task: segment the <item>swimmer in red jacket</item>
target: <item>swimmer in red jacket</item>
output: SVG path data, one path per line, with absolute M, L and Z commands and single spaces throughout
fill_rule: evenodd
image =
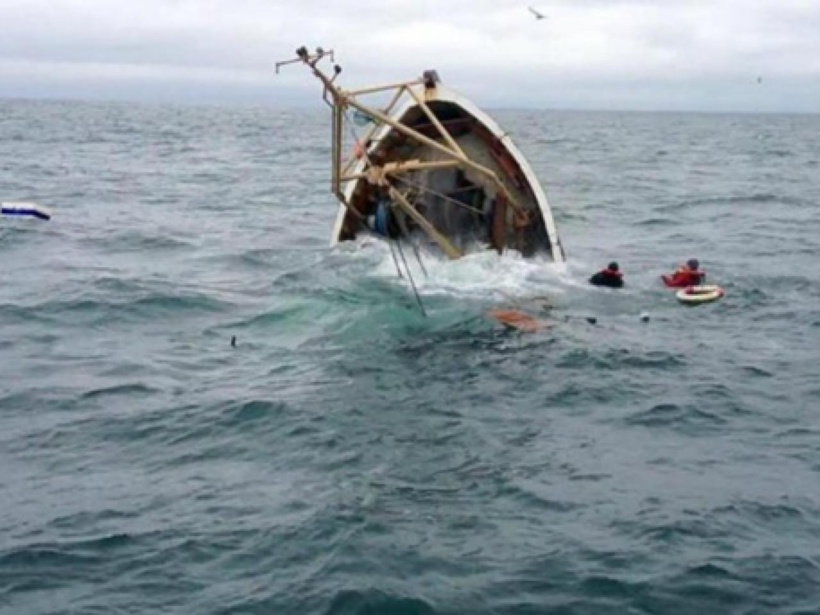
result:
M 686 265 L 681 265 L 671 276 L 665 275 L 661 276 L 663 282 L 667 287 L 678 288 L 682 288 L 701 285 L 705 280 L 706 274 L 703 270 L 699 269 L 699 261 L 693 258 L 687 261 Z
M 589 279 L 589 283 L 596 286 L 604 286 L 612 288 L 620 288 L 624 286 L 623 274 L 619 270 L 618 263 L 613 261 L 609 264 L 607 268 L 598 272 Z

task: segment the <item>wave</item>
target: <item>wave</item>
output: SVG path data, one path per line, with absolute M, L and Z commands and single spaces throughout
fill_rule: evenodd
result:
M 720 205 L 727 206 L 744 205 L 742 204 L 755 205 L 772 204 L 783 205 L 804 206 L 809 203 L 803 199 L 782 194 L 763 192 L 749 192 L 751 193 L 708 197 L 693 199 L 683 199 L 667 205 L 655 208 L 659 212 L 679 212 L 688 208 Z
M 99 524 L 112 522 L 133 520 L 139 517 L 138 513 L 134 511 L 126 511 L 113 509 L 101 508 L 97 510 L 83 511 L 57 517 L 49 521 L 48 525 L 50 529 L 73 531 L 92 529 Z
M 0 314 L 7 318 L 23 321 L 39 320 L 48 322 L 75 319 L 100 323 L 115 322 L 124 318 L 149 319 L 168 317 L 184 317 L 196 314 L 210 314 L 224 312 L 233 307 L 231 303 L 219 300 L 203 293 L 192 293 L 184 295 L 171 295 L 159 293 L 152 293 L 145 296 L 128 300 L 83 298 L 82 296 L 72 300 L 52 300 L 26 305 L 0 304 Z
M 685 367 L 688 363 L 684 356 L 665 351 L 653 350 L 638 352 L 627 349 L 613 349 L 602 351 L 593 347 L 587 348 L 575 348 L 568 351 L 558 359 L 557 366 L 561 368 L 578 369 L 588 367 L 597 369 L 612 370 L 655 369 L 664 371 L 669 370 L 675 370 Z
M 680 425 L 691 425 L 707 427 L 727 423 L 725 419 L 716 414 L 704 410 L 693 404 L 660 403 L 654 405 L 648 409 L 631 415 L 624 420 L 628 425 L 650 427 L 672 427 Z
M 17 547 L 0 552 L 0 569 L 36 569 L 41 574 L 55 573 L 64 567 L 69 568 L 87 566 L 101 563 L 104 559 L 106 552 L 133 544 L 135 539 L 127 533 L 116 533 L 97 538 L 71 541 L 59 542 L 37 543 Z
M 128 252 L 164 252 L 190 250 L 197 246 L 194 239 L 174 236 L 166 229 L 155 233 L 149 233 L 142 231 L 129 230 L 111 233 L 102 238 L 95 238 L 93 243 L 96 250 L 101 248 L 113 254 Z
M 652 217 L 645 218 L 636 222 L 637 226 L 655 227 L 679 225 L 679 220 L 673 217 L 661 216 L 650 216 Z
M 333 598 L 323 615 L 372 615 L 379 614 L 402 615 L 436 615 L 437 612 L 433 605 L 420 598 L 399 596 L 385 592 L 371 589 L 372 590 L 346 590 L 338 592 Z
M 154 388 L 141 383 L 131 383 L 129 384 L 123 383 L 112 386 L 89 390 L 81 395 L 81 399 L 89 400 L 114 396 L 122 396 L 128 398 L 139 397 L 159 393 L 160 389 Z
M 536 481 L 525 480 L 520 478 L 508 482 L 496 491 L 496 497 L 505 498 L 515 508 L 528 511 L 528 514 L 545 514 L 576 513 L 583 508 L 579 503 L 568 499 L 558 499 L 548 485 L 541 484 Z

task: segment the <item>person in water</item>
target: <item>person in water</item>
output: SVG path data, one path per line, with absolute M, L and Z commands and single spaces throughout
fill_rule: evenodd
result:
M 611 262 L 606 269 L 604 269 L 595 274 L 589 279 L 589 283 L 596 286 L 603 286 L 613 288 L 620 288 L 624 286 L 623 275 L 619 270 L 619 266 L 617 262 Z
M 694 258 L 688 260 L 685 264 L 680 266 L 671 276 L 665 275 L 661 276 L 664 283 L 667 287 L 680 288 L 684 288 L 690 286 L 696 286 L 701 284 L 705 281 L 706 273 L 699 268 L 699 261 Z

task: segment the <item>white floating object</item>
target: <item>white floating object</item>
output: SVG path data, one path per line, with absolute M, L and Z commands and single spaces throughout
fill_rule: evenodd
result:
M 10 216 L 15 216 L 34 217 L 45 220 L 50 220 L 53 213 L 50 208 L 35 203 L 25 202 L 2 202 L 0 205 L 0 214 Z
M 680 290 L 675 294 L 680 302 L 691 305 L 710 302 L 718 300 L 724 296 L 724 291 L 721 287 L 714 285 L 702 285 L 698 286 L 691 286 Z

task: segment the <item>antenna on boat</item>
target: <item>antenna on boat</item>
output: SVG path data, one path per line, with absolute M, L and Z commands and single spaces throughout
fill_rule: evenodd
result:
M 325 50 L 321 47 L 317 47 L 313 54 L 309 53 L 306 47 L 303 46 L 296 50 L 297 57 L 288 60 L 280 61 L 275 63 L 275 73 L 279 74 L 281 67 L 295 63 L 302 62 L 310 65 L 314 68 L 319 61 L 325 57 L 329 57 L 331 61 L 335 63 L 334 50 Z M 340 66 L 337 72 L 341 72 Z
M 334 82 L 343 69 L 335 62 L 334 50 L 325 50 L 321 47 L 317 47 L 314 53 L 310 53 L 305 45 L 299 48 L 295 52 L 297 57 L 275 63 L 275 71 L 278 74 L 281 67 L 300 62 L 309 66 L 314 74 L 324 84 L 323 98 L 324 102 L 333 109 L 340 105 L 340 93 L 334 84 Z M 333 76 L 330 77 L 317 67 L 318 63 L 327 56 L 333 63 Z M 328 92 L 330 92 L 333 100 L 328 100 Z

